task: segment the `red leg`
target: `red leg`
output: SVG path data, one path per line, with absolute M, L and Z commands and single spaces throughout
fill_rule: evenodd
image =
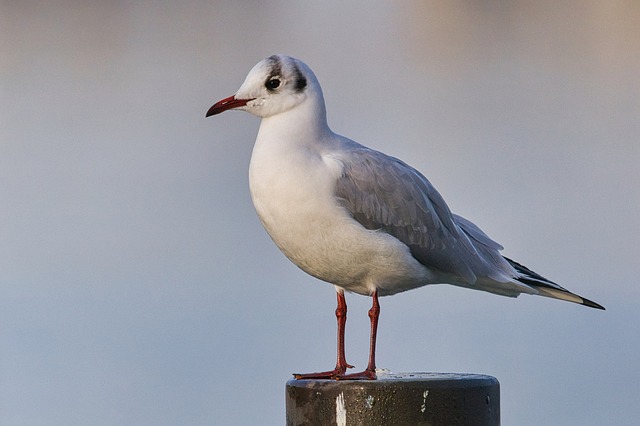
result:
M 375 372 L 376 368 L 375 357 L 377 330 L 380 309 L 377 292 L 376 290 L 372 295 L 373 300 L 372 307 L 368 313 L 371 323 L 370 346 L 369 359 L 367 367 L 365 370 L 359 373 L 355 373 L 346 375 L 341 375 L 335 378 L 342 380 L 374 380 L 377 378 Z
M 345 353 L 345 331 L 347 316 L 347 306 L 343 291 L 339 291 L 337 294 L 337 303 L 336 314 L 338 326 L 337 339 L 337 355 L 336 370 L 340 371 L 343 375 L 347 368 L 353 368 L 353 366 L 347 363 Z
M 347 314 L 347 306 L 343 291 L 337 291 L 337 307 L 335 312 L 337 320 L 337 360 L 335 369 L 329 371 L 304 374 L 293 373 L 296 379 L 325 379 L 336 378 L 343 375 L 346 371 L 347 368 L 353 368 L 353 366 L 349 365 L 346 360 L 344 343 L 345 339 L 345 330 Z

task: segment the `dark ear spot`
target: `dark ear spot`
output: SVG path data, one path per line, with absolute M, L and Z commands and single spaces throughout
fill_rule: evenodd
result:
M 302 92 L 305 88 L 307 84 L 307 81 L 305 77 L 300 70 L 296 64 L 293 65 L 294 76 L 293 74 L 294 82 L 294 86 L 295 90 L 297 93 Z

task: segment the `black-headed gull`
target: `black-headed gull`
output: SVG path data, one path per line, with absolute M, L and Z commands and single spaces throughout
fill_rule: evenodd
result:
M 249 166 L 250 192 L 259 218 L 276 245 L 293 263 L 312 276 L 335 285 L 338 303 L 336 313 L 338 324 L 337 364 L 333 370 L 308 374 L 295 374 L 295 378 L 376 379 L 375 350 L 379 307 L 378 298 L 430 284 L 443 283 L 514 297 L 522 293 L 545 296 L 604 310 L 601 305 L 577 295 L 500 254 L 502 247 L 471 222 L 451 212 L 442 197 L 422 174 L 402 161 L 366 147 L 331 131 L 327 123 L 325 105 L 320 84 L 311 69 L 299 59 L 274 54 L 255 65 L 235 95 L 219 101 L 208 110 L 206 117 L 232 109 L 243 110 L 262 118 Z M 344 331 L 347 311 L 344 290 L 372 297 L 369 365 L 362 373 L 345 374 L 348 365 L 344 350 Z

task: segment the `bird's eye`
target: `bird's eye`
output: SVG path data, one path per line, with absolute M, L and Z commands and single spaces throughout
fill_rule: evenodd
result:
M 274 90 L 278 88 L 281 84 L 281 80 L 278 78 L 270 78 L 266 83 L 265 85 L 268 90 Z

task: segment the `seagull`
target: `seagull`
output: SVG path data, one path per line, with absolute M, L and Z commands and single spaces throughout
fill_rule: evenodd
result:
M 260 221 L 273 241 L 286 257 L 308 274 L 334 285 L 337 293 L 337 361 L 334 369 L 310 374 L 294 374 L 295 379 L 376 379 L 375 348 L 380 307 L 379 298 L 431 284 L 444 283 L 511 297 L 525 294 L 545 296 L 604 310 L 601 305 L 571 292 L 522 265 L 500 254 L 501 246 L 470 221 L 451 212 L 443 198 L 423 174 L 400 160 L 369 148 L 333 132 L 328 126 L 322 89 L 312 70 L 299 59 L 282 55 L 273 55 L 255 64 L 236 93 L 214 104 L 206 113 L 206 118 L 232 109 L 245 111 L 262 118 L 250 161 L 249 178 L 251 197 Z M 345 354 L 345 329 L 347 309 L 344 291 L 372 297 L 372 306 L 368 313 L 371 327 L 368 365 L 363 372 L 347 374 L 348 365 Z

